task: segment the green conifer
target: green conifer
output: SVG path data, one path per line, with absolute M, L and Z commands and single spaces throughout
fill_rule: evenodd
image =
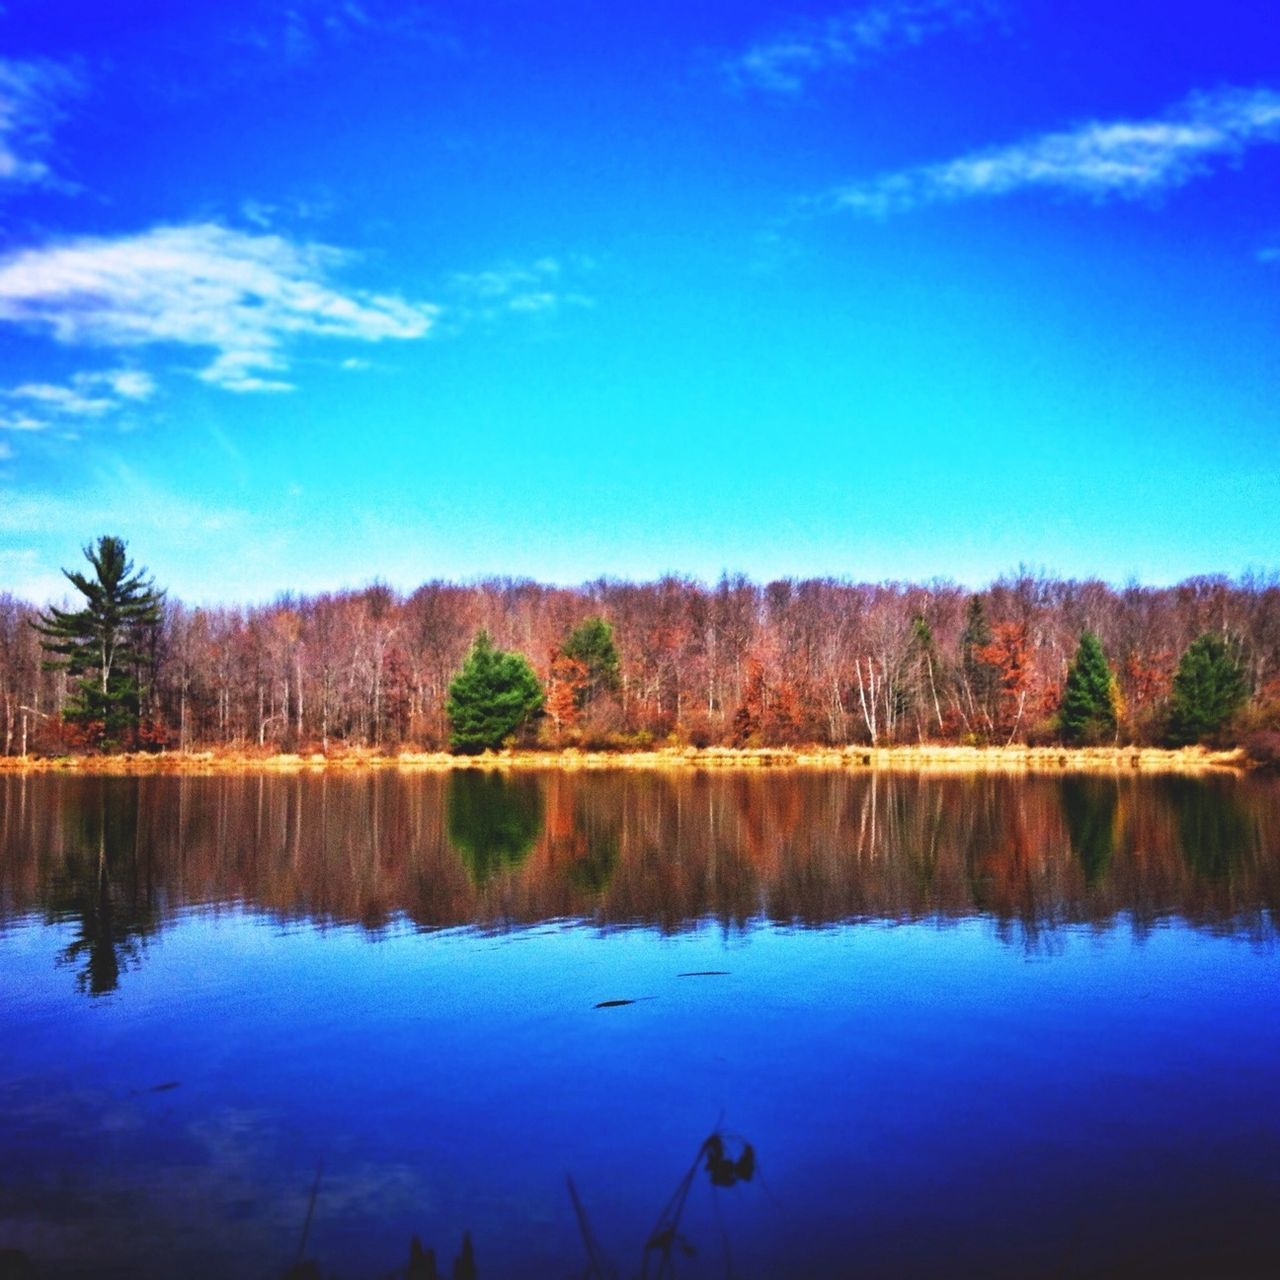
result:
M 614 691 L 620 683 L 620 661 L 611 624 L 599 617 L 591 617 L 579 624 L 566 639 L 561 650 L 564 656 L 583 664 L 586 671 L 586 681 L 579 693 L 579 706 L 585 706 L 602 693 Z
M 66 569 L 64 575 L 86 599 L 85 607 L 77 610 L 50 609 L 33 624 L 47 653 L 53 655 L 47 665 L 80 678 L 64 711 L 65 720 L 97 728 L 103 747 L 126 746 L 138 727 L 141 696 L 139 673 L 145 664 L 146 634 L 158 625 L 163 595 L 127 558 L 125 541 L 117 537 L 105 536 L 82 551 L 94 571 L 92 577 Z
M 1115 737 L 1117 726 L 1114 679 L 1097 636 L 1092 631 L 1085 631 L 1081 637 L 1075 657 L 1068 672 L 1058 717 L 1060 733 L 1067 742 L 1079 744 L 1095 744 Z
M 463 754 L 474 754 L 486 749 L 495 749 L 529 722 L 543 707 L 544 691 L 533 669 L 524 656 L 495 649 L 486 631 L 480 631 L 461 669 L 450 685 L 446 708 L 450 726 L 450 742 L 454 750 Z
M 1244 702 L 1248 692 L 1244 672 L 1222 638 L 1206 633 L 1193 642 L 1184 653 L 1174 676 L 1168 727 L 1169 740 L 1175 745 L 1185 745 L 1202 741 L 1218 733 Z

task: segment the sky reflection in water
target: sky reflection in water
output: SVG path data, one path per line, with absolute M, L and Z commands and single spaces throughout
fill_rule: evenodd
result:
M 404 1261 L 415 1231 L 449 1263 L 464 1227 L 473 1231 L 481 1276 L 581 1274 L 586 1262 L 563 1181 L 572 1174 L 601 1242 L 623 1275 L 637 1274 L 645 1234 L 717 1119 L 755 1144 L 761 1177 L 722 1193 L 697 1183 L 683 1228 L 699 1252 L 678 1273 L 725 1275 L 722 1225 L 737 1273 L 1056 1274 L 1258 1272 L 1275 1256 L 1280 1156 L 1280 969 L 1275 942 L 1278 845 L 1274 787 L 1232 780 L 794 777 L 465 776 L 451 778 L 0 780 L 1 1025 L 0 1246 L 19 1247 L 52 1273 L 106 1260 L 109 1274 L 275 1275 L 292 1259 L 318 1161 L 325 1165 L 309 1252 L 342 1277 L 383 1275 Z

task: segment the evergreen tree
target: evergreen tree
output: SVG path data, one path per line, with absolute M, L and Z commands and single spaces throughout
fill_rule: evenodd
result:
M 1244 672 L 1221 637 L 1206 633 L 1193 642 L 1183 654 L 1174 677 L 1169 719 L 1169 739 L 1175 746 L 1198 742 L 1219 732 L 1246 699 L 1247 690 Z
M 1117 726 L 1114 679 L 1097 636 L 1092 631 L 1085 631 L 1081 637 L 1075 657 L 1068 672 L 1058 718 L 1060 732 L 1067 743 L 1094 744 L 1115 737 Z
M 917 723 L 926 729 L 932 722 L 940 730 L 942 719 L 937 687 L 941 664 L 933 631 L 923 614 L 915 614 L 912 623 L 912 633 L 905 665 L 902 710 L 906 712 L 915 706 L 917 714 Z
M 526 724 L 543 708 L 544 692 L 532 667 L 522 655 L 494 649 L 487 631 L 480 631 L 461 669 L 450 685 L 446 708 L 450 726 L 450 742 L 453 749 L 461 754 L 473 754 L 489 748 L 495 749 Z
M 993 637 L 982 596 L 975 593 L 969 600 L 960 648 L 960 671 L 966 706 L 965 710 L 970 732 L 983 739 L 993 727 L 992 715 L 998 684 L 998 670 L 986 656 L 993 642 Z
M 127 559 L 125 542 L 117 537 L 105 536 L 82 550 L 93 570 L 92 577 L 66 569 L 63 573 L 85 598 L 85 606 L 78 610 L 49 609 L 33 624 L 47 653 L 54 655 L 46 664 L 80 678 L 63 716 L 67 721 L 97 727 L 103 747 L 126 745 L 138 728 L 140 706 L 139 670 L 145 665 L 148 639 L 159 623 L 163 594 Z
M 579 624 L 566 639 L 560 651 L 565 657 L 581 663 L 586 671 L 586 680 L 580 691 L 579 706 L 585 706 L 602 693 L 616 690 L 620 682 L 620 660 L 611 624 L 599 617 L 591 617 Z

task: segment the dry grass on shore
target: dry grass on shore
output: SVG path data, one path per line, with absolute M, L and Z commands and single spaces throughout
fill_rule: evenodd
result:
M 1248 769 L 1250 762 L 1242 750 L 1215 751 L 1193 746 L 1176 750 L 1147 747 L 972 747 L 923 744 L 885 748 L 856 747 L 762 748 L 755 749 L 672 747 L 624 752 L 519 750 L 460 757 L 443 752 L 382 752 L 366 749 L 342 749 L 324 753 L 296 754 L 231 750 L 44 757 L 0 757 L 0 772 L 72 772 L 89 775 L 264 773 L 387 769 L 428 772 L 471 767 L 546 770 L 640 769 L 677 771 L 722 769 L 891 770 L 914 772 L 1001 772 L 1056 773 L 1089 771 L 1179 773 Z

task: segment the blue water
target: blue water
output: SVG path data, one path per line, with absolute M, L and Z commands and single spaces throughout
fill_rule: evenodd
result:
M 703 1140 L 715 1128 L 750 1142 L 759 1162 L 751 1181 L 717 1191 L 700 1172 L 680 1224 L 696 1255 L 680 1257 L 677 1275 L 1272 1275 L 1280 1238 L 1280 955 L 1267 904 L 1243 926 L 1166 916 L 1139 924 L 1122 908 L 1099 922 L 1026 929 L 978 912 L 913 920 L 847 919 L 813 927 L 694 918 L 672 927 L 574 918 L 422 930 L 397 908 L 376 929 L 265 910 L 242 898 L 162 906 L 159 926 L 132 940 L 114 989 L 88 995 L 67 952 L 83 925 L 10 896 L 0 940 L 0 1247 L 22 1249 L 42 1274 L 279 1276 L 293 1260 L 320 1170 L 306 1254 L 338 1277 L 385 1276 L 404 1266 L 411 1234 L 434 1246 L 446 1275 L 464 1229 L 472 1233 L 480 1276 L 582 1276 L 587 1260 L 565 1183 L 571 1175 L 602 1247 L 621 1276 L 641 1275 L 644 1241 Z

